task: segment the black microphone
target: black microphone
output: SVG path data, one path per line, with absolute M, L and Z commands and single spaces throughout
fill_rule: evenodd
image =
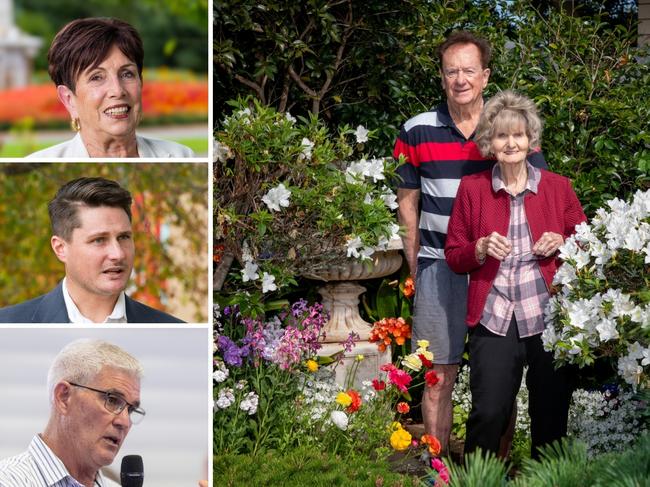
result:
M 122 487 L 142 487 L 144 478 L 143 463 L 142 457 L 138 455 L 127 455 L 123 457 L 121 465 L 121 483 Z

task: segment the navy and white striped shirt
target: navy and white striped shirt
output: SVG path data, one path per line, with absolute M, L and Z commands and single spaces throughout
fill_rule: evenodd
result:
M 408 162 L 397 169 L 402 179 L 399 188 L 420 189 L 420 213 L 419 217 L 420 245 L 418 258 L 433 259 L 444 259 L 444 249 L 448 224 L 452 208 L 462 177 L 492 168 L 494 164 L 494 159 L 485 159 L 480 153 L 473 139 L 474 133 L 468 139 L 458 130 L 449 113 L 447 104 L 443 103 L 434 110 L 420 114 L 408 120 L 402 127 L 394 148 L 393 156 L 397 159 L 402 153 Z M 533 166 L 546 169 L 547 165 L 541 152 L 537 151 L 527 157 Z
M 0 461 L 0 487 L 85 487 L 72 477 L 62 462 L 37 434 L 32 440 L 27 451 L 15 456 Z M 98 471 L 94 485 L 98 487 L 109 487 L 117 485 L 106 479 Z

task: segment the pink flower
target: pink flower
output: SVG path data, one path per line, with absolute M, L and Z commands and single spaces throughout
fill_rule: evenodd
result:
M 393 367 L 393 370 L 390 370 L 388 374 L 389 381 L 393 384 L 402 392 L 408 392 L 408 387 L 412 381 L 412 377 L 406 372 L 400 369 Z
M 387 363 L 383 365 L 380 368 L 381 371 L 388 371 L 388 372 L 392 371 L 396 369 L 395 365 L 391 363 Z
M 438 458 L 431 458 L 431 464 L 432 468 L 438 472 L 438 476 L 440 480 L 446 484 L 449 484 L 450 476 L 447 468 L 442 461 Z

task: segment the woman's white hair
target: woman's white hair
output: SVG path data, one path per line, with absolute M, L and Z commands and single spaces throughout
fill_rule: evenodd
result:
M 496 129 L 511 129 L 520 123 L 524 124 L 529 141 L 529 146 L 531 150 L 539 147 L 541 143 L 542 125 L 535 103 L 529 98 L 510 90 L 505 90 L 495 95 L 485 104 L 476 129 L 476 143 L 481 154 L 485 157 L 491 156 L 491 141 L 495 134 Z
M 62 380 L 79 383 L 83 385 L 89 384 L 104 367 L 114 367 L 129 372 L 141 380 L 143 369 L 139 361 L 118 346 L 102 340 L 92 339 L 78 339 L 68 344 L 58 353 L 50 367 L 47 379 L 48 394 L 51 402 L 53 401 L 54 388 Z

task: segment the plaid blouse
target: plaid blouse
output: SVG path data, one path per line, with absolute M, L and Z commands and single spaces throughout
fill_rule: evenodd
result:
M 481 320 L 482 324 L 492 332 L 505 337 L 514 312 L 520 338 L 527 337 L 541 333 L 544 329 L 543 311 L 550 297 L 546 284 L 537 262 L 540 257 L 532 253 L 533 244 L 525 212 L 524 199 L 529 192 L 536 193 L 542 173 L 527 162 L 528 178 L 524 190 L 517 195 L 509 194 L 510 202 L 510 219 L 507 237 L 512 246 L 510 254 L 502 261 L 488 296 Z M 494 192 L 507 191 L 501 175 L 500 166 L 496 164 L 492 171 L 492 184 Z

